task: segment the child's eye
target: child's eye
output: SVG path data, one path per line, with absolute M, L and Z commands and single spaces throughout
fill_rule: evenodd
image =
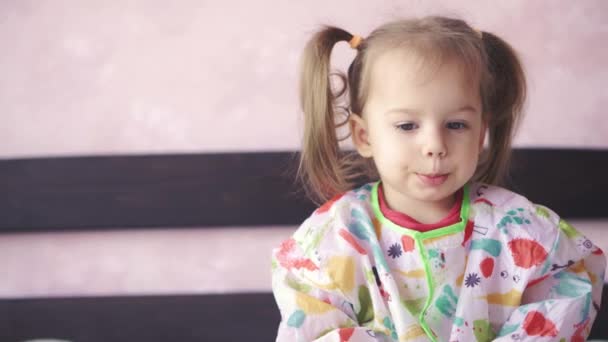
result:
M 460 130 L 464 129 L 468 127 L 466 123 L 462 122 L 451 122 L 447 124 L 447 127 L 450 129 L 456 130 Z
M 404 123 L 396 126 L 398 129 L 406 131 L 409 131 L 414 129 L 416 125 L 413 123 Z

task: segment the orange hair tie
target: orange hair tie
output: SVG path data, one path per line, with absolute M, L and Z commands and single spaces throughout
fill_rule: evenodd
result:
M 357 35 L 353 35 L 353 36 L 349 42 L 351 48 L 356 49 L 357 49 L 360 44 L 361 43 L 363 39 L 362 37 Z

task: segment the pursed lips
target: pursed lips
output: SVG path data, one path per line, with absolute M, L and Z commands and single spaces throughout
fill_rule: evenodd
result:
M 429 174 L 421 173 L 416 173 L 419 175 L 431 178 L 435 178 L 449 175 L 449 173 L 427 173 Z
M 433 173 L 431 174 L 418 174 L 419 179 L 425 184 L 428 186 L 439 186 L 444 183 L 447 179 L 450 173 L 446 174 Z

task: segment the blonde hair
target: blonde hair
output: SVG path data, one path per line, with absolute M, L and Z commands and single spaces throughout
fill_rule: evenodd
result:
M 300 87 L 300 103 L 304 116 L 304 132 L 297 177 L 303 184 L 307 195 L 317 203 L 321 203 L 338 194 L 350 189 L 365 177 L 377 177 L 377 172 L 372 162 L 353 153 L 341 153 L 338 142 L 348 137 L 339 139 L 336 130 L 348 122 L 348 115 L 360 115 L 363 111 L 369 92 L 370 69 L 377 57 L 389 49 L 406 49 L 420 55 L 428 66 L 438 66 L 449 60 L 457 61 L 470 81 L 478 81 L 482 107 L 482 117 L 488 128 L 488 149 L 483 152 L 472 180 L 498 185 L 503 181 L 509 166 L 512 138 L 521 119 L 526 96 L 526 85 L 524 72 L 517 54 L 510 45 L 492 33 L 476 31 L 462 20 L 436 16 L 417 19 L 409 19 L 390 22 L 377 28 L 357 46 L 357 54 L 346 73 L 330 73 L 330 58 L 332 50 L 336 43 L 351 40 L 354 35 L 342 29 L 330 26 L 324 27 L 313 36 L 305 47 L 302 59 Z M 331 75 L 338 76 L 343 85 L 337 89 L 333 89 L 330 80 Z M 346 108 L 340 107 L 340 99 L 348 92 L 349 102 Z M 338 115 L 343 115 L 346 119 L 340 120 Z

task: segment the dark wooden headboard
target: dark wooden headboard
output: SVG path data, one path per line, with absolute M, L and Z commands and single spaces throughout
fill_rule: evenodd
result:
M 313 204 L 303 198 L 293 183 L 293 171 L 297 155 L 290 152 L 270 153 L 198 154 L 17 159 L 0 160 L 0 233 L 23 233 L 74 230 L 99 230 L 177 227 L 192 227 L 196 229 L 211 227 L 297 225 L 314 209 Z M 271 293 L 243 293 L 221 295 L 181 295 L 0 299 L 0 341 L 21 341 L 32 338 L 55 338 L 77 341 L 273 341 L 280 316 Z M 607 219 L 608 213 L 605 197 L 608 192 L 608 150 L 538 149 L 516 149 L 508 187 L 522 193 L 535 202 L 544 204 L 566 218 Z M 600 315 L 590 337 L 608 339 L 608 308 L 608 294 L 603 297 Z

